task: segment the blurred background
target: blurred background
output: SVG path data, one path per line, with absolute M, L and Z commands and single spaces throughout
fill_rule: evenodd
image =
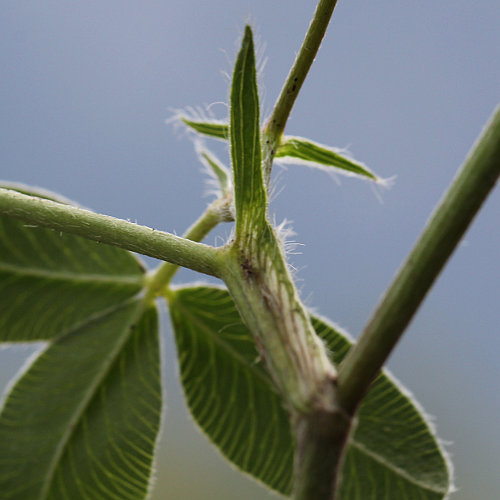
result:
M 19 0 L 2 3 L 0 22 L 0 178 L 48 188 L 97 211 L 180 234 L 198 216 L 211 198 L 204 197 L 205 181 L 191 142 L 181 130 L 165 123 L 176 110 L 191 106 L 220 119 L 227 117 L 228 80 L 245 22 L 250 22 L 257 33 L 261 61 L 268 60 L 261 77 L 264 116 L 268 115 L 302 40 L 316 3 L 278 0 L 106 1 Z M 367 182 L 342 177 L 339 184 L 325 173 L 297 166 L 276 170 L 277 195 L 270 208 L 278 220 L 292 221 L 300 254 L 291 256 L 303 298 L 309 306 L 357 335 L 489 116 L 500 100 L 500 10 L 497 0 L 420 2 L 339 0 L 330 29 L 286 129 L 289 134 L 303 135 L 332 146 L 345 147 L 382 177 L 397 176 L 393 189 L 374 191 Z M 452 500 L 498 498 L 500 442 L 499 353 L 500 285 L 500 190 L 494 191 L 391 358 L 388 367 L 414 393 L 435 422 L 455 462 L 457 491 Z M 228 466 L 194 426 L 187 414 L 179 385 L 169 320 L 163 322 L 166 409 L 153 499 L 266 499 L 272 495 Z M 0 381 L 3 387 L 33 350 L 28 346 L 0 350 Z M 226 225 L 206 241 L 220 243 L 230 232 Z M 219 143 L 214 150 L 226 161 L 227 149 Z M 184 271 L 176 281 L 200 279 Z

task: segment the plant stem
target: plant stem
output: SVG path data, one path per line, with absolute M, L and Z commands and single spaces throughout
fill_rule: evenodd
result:
M 275 105 L 272 114 L 263 130 L 264 162 L 265 179 L 269 182 L 274 155 L 282 136 L 289 116 L 296 99 L 319 49 L 334 10 L 337 0 L 320 0 L 317 6 L 304 40 L 298 53 Z
M 236 220 L 235 238 L 226 248 L 226 262 L 221 277 L 225 282 L 243 321 L 253 336 L 257 348 L 284 406 L 287 410 L 295 437 L 294 496 L 297 500 L 330 500 L 334 490 L 335 479 L 351 419 L 345 418 L 336 402 L 336 371 L 323 344 L 315 332 L 308 313 L 301 302 L 286 263 L 286 259 L 276 232 L 267 219 L 267 201 L 265 180 L 262 171 L 261 140 L 259 126 L 259 107 L 251 28 L 247 27 L 235 66 L 231 94 L 230 136 L 233 171 Z
M 269 226 L 268 237 L 250 240 L 242 248 L 236 240 L 225 248 L 225 265 L 221 272 L 221 277 L 227 286 L 243 321 L 252 334 L 259 352 L 285 406 L 292 415 L 309 415 L 318 409 L 322 411 L 337 410 L 333 402 L 336 373 L 323 344 L 314 331 L 308 314 L 301 302 L 287 268 L 285 260 L 278 243 L 273 229 Z
M 228 200 L 221 198 L 213 201 L 193 224 L 188 229 L 183 236 L 184 239 L 196 242 L 202 241 L 211 230 L 221 222 L 227 219 L 225 214 L 228 210 Z M 146 300 L 152 300 L 166 288 L 180 267 L 170 262 L 164 262 L 153 272 L 148 285 Z
M 357 343 L 346 357 L 339 370 L 338 389 L 339 400 L 344 410 L 352 414 L 388 357 L 454 249 L 460 241 L 470 223 L 500 176 L 500 107 L 498 107 L 460 170 L 451 186 L 432 216 L 418 241 L 377 308 Z
M 296 451 L 294 469 L 294 477 L 293 500 L 333 500 L 336 494 L 346 443 L 348 438 L 352 420 L 349 415 L 343 414 L 341 410 L 327 412 L 317 411 L 308 415 L 302 415 L 293 421 L 293 425 L 296 445 Z
M 0 188 L 0 214 L 18 218 L 28 223 L 53 229 L 59 231 L 76 235 L 170 262 L 200 272 L 218 277 L 220 266 L 220 252 L 215 248 L 170 234 L 109 216 L 94 213 L 87 210 L 41 198 L 25 195 L 13 190 Z

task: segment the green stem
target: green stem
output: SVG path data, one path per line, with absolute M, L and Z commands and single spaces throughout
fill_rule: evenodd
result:
M 53 229 L 59 231 L 76 235 L 170 262 L 176 265 L 186 267 L 199 272 L 219 277 L 220 261 L 220 252 L 215 248 L 167 233 L 108 216 L 94 213 L 87 210 L 41 198 L 25 195 L 13 190 L 0 188 L 0 214 L 18 218 L 28 223 Z
M 335 500 L 337 492 L 346 443 L 348 439 L 352 421 L 350 416 L 343 414 L 341 410 L 335 411 L 316 411 L 308 415 L 301 415 L 292 421 L 294 430 L 296 450 L 294 469 L 294 477 L 293 500 Z
M 221 276 L 227 287 L 244 322 L 253 336 L 260 354 L 286 408 L 293 414 L 310 414 L 318 408 L 323 411 L 335 409 L 335 405 L 331 403 L 334 393 L 334 384 L 336 373 L 323 344 L 318 338 L 313 328 L 308 314 L 301 302 L 287 268 L 285 260 L 276 240 L 274 230 L 269 226 L 268 237 L 251 239 L 242 246 L 235 241 L 223 250 L 225 265 L 221 272 Z
M 213 228 L 223 221 L 227 219 L 228 204 L 224 198 L 213 201 L 204 212 L 188 229 L 183 236 L 183 238 L 191 241 L 198 242 L 202 241 Z M 147 287 L 148 289 L 145 300 L 153 300 L 158 295 L 167 287 L 178 270 L 179 266 L 170 262 L 164 262 L 153 272 Z
M 336 373 L 314 331 L 308 315 L 299 299 L 272 230 L 265 224 L 257 223 L 253 228 L 261 228 L 260 237 L 248 238 L 243 242 L 237 238 L 230 249 L 223 277 L 244 321 L 252 333 L 266 365 L 289 412 L 296 445 L 293 488 L 295 500 L 330 500 L 334 497 L 340 464 L 351 421 L 337 405 L 335 389 Z M 264 128 L 262 139 L 262 163 L 264 185 L 269 186 L 273 160 L 291 110 L 320 46 L 337 0 L 320 0 L 305 38 L 268 122 Z M 238 108 L 244 91 L 234 84 L 236 98 L 232 104 L 231 137 L 233 150 L 238 138 L 243 135 L 237 128 L 239 118 Z M 266 199 L 256 189 L 262 182 L 255 182 L 256 175 L 249 169 L 248 162 L 242 162 L 241 171 L 248 176 L 240 187 L 240 195 L 249 186 L 255 186 L 250 198 L 253 202 Z M 235 80 L 239 85 L 243 77 L 235 69 Z M 235 160 L 246 155 L 233 155 L 233 167 L 239 165 Z M 249 106 L 249 116 L 259 115 Z M 249 150 L 253 153 L 254 139 L 249 144 Z M 235 174 L 236 197 L 239 193 Z M 258 222 L 254 211 L 253 222 Z M 252 224 L 242 223 L 247 228 Z
M 350 416 L 345 414 L 336 401 L 336 372 L 322 343 L 313 329 L 309 315 L 300 300 L 288 270 L 273 229 L 269 226 L 263 235 L 248 238 L 242 246 L 237 240 L 225 249 L 225 264 L 221 275 L 238 309 L 242 319 L 254 337 L 257 348 L 289 414 L 296 445 L 294 472 L 293 499 L 298 500 L 332 500 L 338 476 L 345 443 L 348 437 L 351 420 Z
M 347 355 L 339 370 L 338 389 L 339 398 L 343 409 L 352 414 L 388 357 L 454 249 L 460 241 L 470 223 L 500 176 L 500 107 L 498 107 L 455 179 L 450 188 L 435 211 L 414 248 L 392 283 L 355 346 Z
M 320 0 L 317 6 L 304 40 L 298 53 L 275 105 L 272 113 L 264 129 L 264 162 L 265 179 L 269 182 L 273 158 L 282 136 L 289 116 L 296 99 L 319 49 L 334 10 L 337 0 Z

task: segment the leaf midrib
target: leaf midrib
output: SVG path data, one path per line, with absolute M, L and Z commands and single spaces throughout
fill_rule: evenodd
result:
M 387 461 L 384 457 L 368 448 L 365 445 L 353 438 L 349 441 L 349 446 L 352 446 L 360 451 L 372 459 L 379 464 L 389 469 L 412 484 L 418 487 L 437 494 L 445 494 L 448 492 L 448 488 L 444 489 L 433 486 L 423 482 L 409 474 L 399 467 L 395 466 L 392 462 Z
M 116 345 L 108 359 L 107 363 L 101 373 L 90 386 L 86 396 L 78 406 L 68 424 L 66 432 L 63 434 L 55 451 L 53 459 L 47 471 L 46 479 L 40 494 L 40 500 L 45 500 L 53 480 L 54 475 L 60 462 L 60 460 L 72 436 L 76 430 L 78 423 L 95 396 L 97 389 L 109 373 L 110 370 L 122 350 L 123 346 L 127 341 L 131 333 L 130 325 L 134 323 L 144 312 L 145 308 L 143 303 L 137 301 L 136 308 L 136 312 L 132 314 L 126 328 L 128 332 L 121 335 L 121 339 Z M 102 315 L 92 317 L 91 323 L 117 311 L 121 308 L 126 306 L 129 302 L 125 302 L 110 310 L 106 310 Z M 82 328 L 84 324 L 80 324 L 77 328 Z
M 110 275 L 90 273 L 82 273 L 67 271 L 57 271 L 49 269 L 45 269 L 21 266 L 8 263 L 0 263 L 0 272 L 4 272 L 23 277 L 28 277 L 58 281 L 86 283 L 111 284 L 124 285 L 141 285 L 143 280 L 143 274 L 133 275 Z
M 449 491 L 447 487 L 439 486 L 435 483 L 425 482 L 421 480 L 397 466 L 384 456 L 370 449 L 364 444 L 353 437 L 348 444 L 389 471 L 416 487 L 433 494 L 444 495 Z M 203 322 L 198 320 L 196 315 L 190 314 L 190 307 L 184 307 L 183 301 L 174 299 L 176 302 L 176 306 L 188 320 L 198 328 L 207 334 L 231 356 L 235 358 L 250 371 L 266 383 L 267 386 L 272 386 L 266 376 L 254 368 L 251 363 L 237 352 L 225 341 L 216 335 L 215 329 L 207 327 Z M 349 338 L 339 332 L 336 333 L 347 341 L 352 342 Z M 384 376 L 391 377 L 384 371 Z M 324 319 L 318 318 L 323 323 Z M 181 287 L 179 291 L 184 290 Z M 174 293 L 174 296 L 178 294 Z
M 253 367 L 255 366 L 251 363 L 243 356 L 226 342 L 218 336 L 216 335 L 214 330 L 205 326 L 203 322 L 199 321 L 196 316 L 191 314 L 188 308 L 182 307 L 182 301 L 179 301 L 176 297 L 175 304 L 182 313 L 187 318 L 200 329 L 208 334 L 213 340 L 216 343 L 220 346 L 232 357 L 238 360 L 239 363 L 244 366 L 265 384 L 273 390 L 272 381 L 265 374 Z

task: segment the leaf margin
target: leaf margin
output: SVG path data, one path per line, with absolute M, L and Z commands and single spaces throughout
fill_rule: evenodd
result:
M 429 495 L 425 498 L 445 499 L 454 490 L 453 481 L 453 468 L 447 452 L 442 441 L 440 440 L 435 431 L 435 427 L 422 407 L 415 399 L 410 392 L 388 371 L 384 370 L 383 375 L 386 382 L 403 397 L 407 400 L 412 410 L 424 424 L 428 434 L 432 439 L 434 452 L 438 453 L 446 478 L 447 484 L 434 492 L 432 486 L 424 486 Z M 291 481 L 287 491 L 277 490 L 270 484 L 257 477 L 247 470 L 242 470 L 240 464 L 236 463 L 230 458 L 226 454 L 203 427 L 199 428 L 207 437 L 222 455 L 234 466 L 253 479 L 276 492 L 285 495 L 289 494 L 291 486 Z M 185 285 L 177 286 L 173 289 L 173 293 L 180 293 L 201 288 L 209 290 L 221 291 L 228 295 L 226 287 L 203 283 L 197 283 L 192 285 Z M 352 337 L 334 323 L 315 313 L 315 321 L 321 323 L 341 337 L 346 346 L 348 342 L 352 342 Z M 200 425 L 195 415 L 190 413 L 199 427 Z M 346 500 L 349 496 L 346 497 L 342 496 L 340 500 Z M 418 482 L 410 480 L 410 483 L 418 484 Z M 181 370 L 181 365 L 179 362 L 179 370 Z M 344 356 L 347 350 L 341 354 Z

